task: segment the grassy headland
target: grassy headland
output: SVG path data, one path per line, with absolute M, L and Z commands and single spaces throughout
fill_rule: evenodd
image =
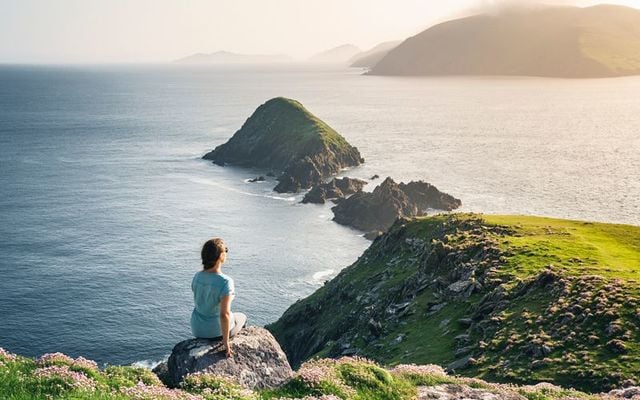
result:
M 309 297 L 293 304 L 277 322 L 268 327 L 278 339 L 294 365 L 315 356 L 363 355 L 385 364 L 412 363 L 437 363 L 461 374 L 498 381 L 524 383 L 549 382 L 595 392 L 635 381 L 640 373 L 640 227 L 526 216 L 503 216 L 452 214 L 399 221 L 352 265 Z

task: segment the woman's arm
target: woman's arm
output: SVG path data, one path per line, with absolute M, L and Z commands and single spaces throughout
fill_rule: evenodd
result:
M 223 343 L 226 349 L 226 356 L 231 358 L 232 354 L 231 346 L 229 341 L 230 329 L 231 305 L 232 295 L 227 295 L 221 298 L 220 307 L 220 318 Z

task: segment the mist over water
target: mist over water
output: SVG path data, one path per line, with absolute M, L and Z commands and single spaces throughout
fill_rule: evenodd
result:
M 222 236 L 231 247 L 226 272 L 234 277 L 238 294 L 232 308 L 247 313 L 252 324 L 261 325 L 276 320 L 292 302 L 309 294 L 357 258 L 369 244 L 360 233 L 333 223 L 330 206 L 299 205 L 302 196 L 273 193 L 274 180 L 248 184 L 245 180 L 266 172 L 220 167 L 199 159 L 204 153 L 227 140 L 259 105 L 275 95 L 296 98 L 358 147 L 367 163 L 344 174 L 355 177 L 391 176 L 398 180 L 422 179 L 463 200 L 463 210 L 491 213 L 517 213 L 634 224 L 640 224 L 640 116 L 638 112 L 639 77 L 591 80 L 523 78 L 398 78 L 363 76 L 357 70 L 325 70 L 297 67 L 287 69 L 152 67 L 0 67 L 0 275 L 0 346 L 28 356 L 56 350 L 114 364 L 163 358 L 175 343 L 190 336 L 191 277 L 199 268 L 199 246 L 210 236 Z

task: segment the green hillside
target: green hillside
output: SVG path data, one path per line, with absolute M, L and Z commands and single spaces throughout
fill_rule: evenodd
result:
M 508 10 L 494 14 L 482 14 L 438 24 L 406 40 L 387 54 L 372 70 L 372 74 L 383 75 L 513 75 L 582 78 L 604 77 L 640 74 L 640 10 L 628 7 L 609 5 L 599 5 L 591 7 L 543 7 Z
M 640 371 L 640 227 L 525 216 L 497 216 L 466 214 L 449 214 L 397 222 L 386 234 L 375 241 L 359 260 L 306 299 L 297 302 L 276 322 L 268 327 L 279 340 L 294 365 L 315 356 L 364 355 L 385 364 L 412 363 L 437 363 L 463 375 L 505 382 L 531 383 L 547 381 L 588 391 L 597 391 L 637 380 Z

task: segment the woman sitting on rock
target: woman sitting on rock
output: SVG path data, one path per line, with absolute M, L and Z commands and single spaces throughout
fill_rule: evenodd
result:
M 198 338 L 205 338 L 223 341 L 226 351 L 227 358 L 233 355 L 229 338 L 237 334 L 245 324 L 247 319 L 243 313 L 231 313 L 231 303 L 235 294 L 233 279 L 221 272 L 222 265 L 226 259 L 228 249 L 221 238 L 213 238 L 204 243 L 201 254 L 203 269 L 194 275 L 191 286 L 194 296 L 195 307 L 192 313 L 190 322 L 193 335 Z

